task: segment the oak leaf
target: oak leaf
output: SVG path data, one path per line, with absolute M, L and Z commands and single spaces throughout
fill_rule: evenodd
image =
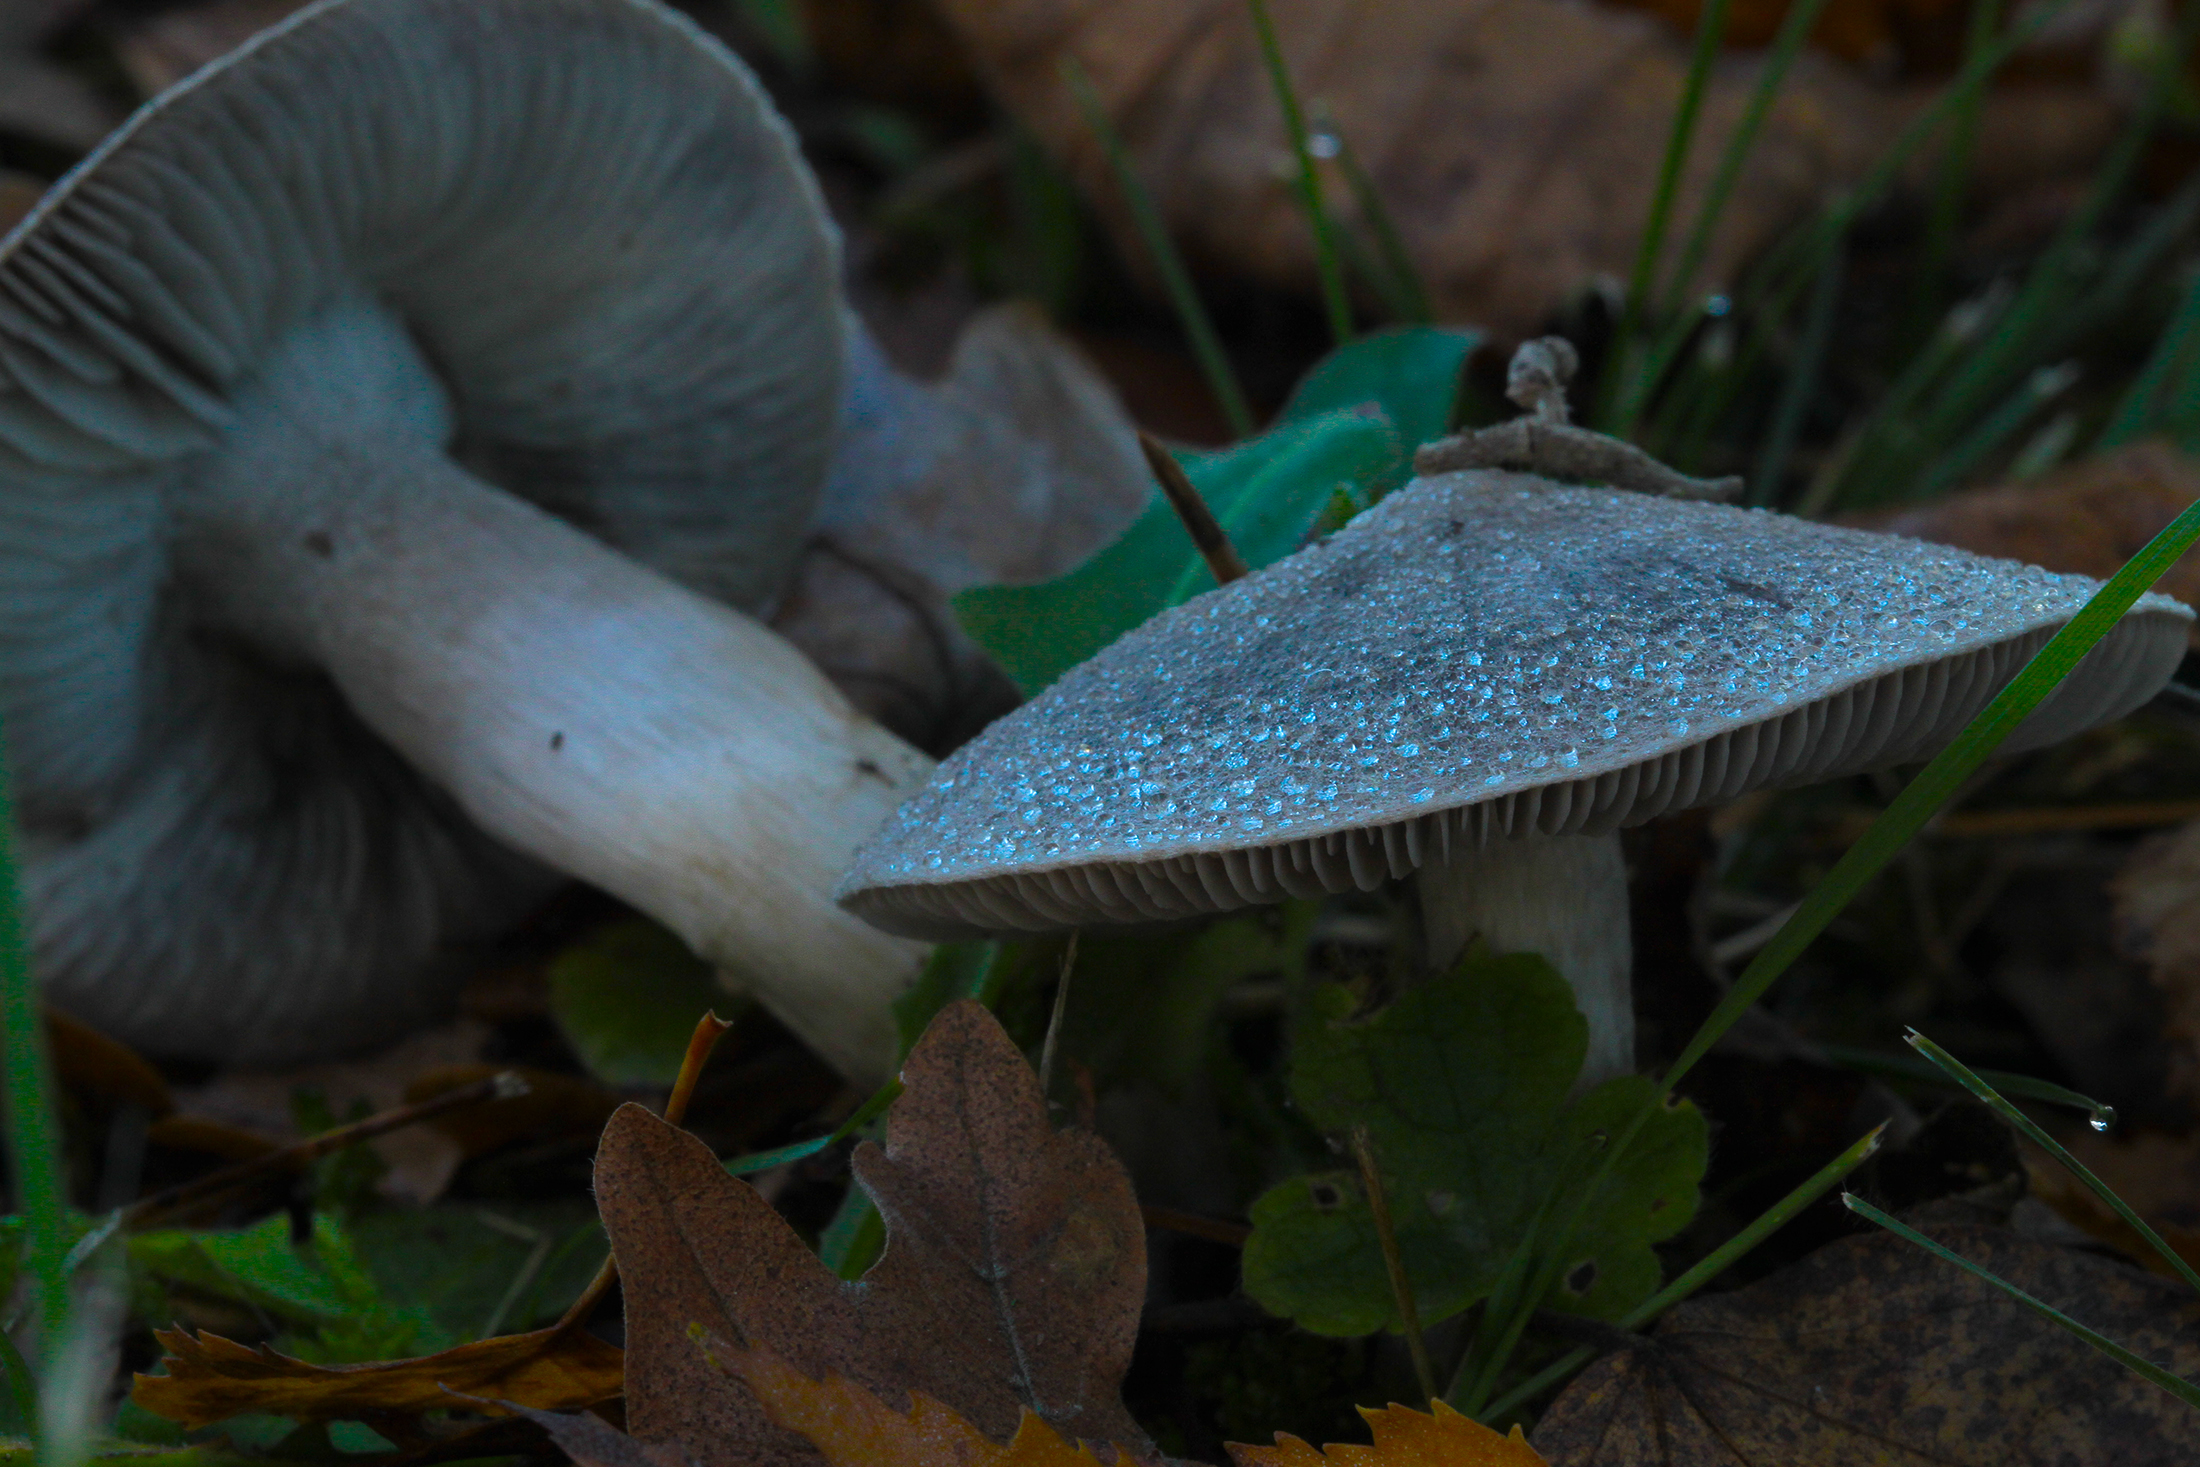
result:
M 712 1363 L 743 1381 L 775 1423 L 807 1438 L 831 1467 L 1101 1467 L 1100 1459 L 1081 1443 L 1073 1444 L 1027 1407 L 1012 1438 L 997 1444 L 951 1408 L 920 1391 L 911 1392 L 911 1410 L 900 1413 L 843 1375 L 814 1382 L 767 1349 L 740 1350 L 714 1341 L 705 1350 Z M 1124 1467 L 1156 1460 L 1118 1444 L 1113 1459 Z
M 1568 1467 L 1908 1467 L 2166 1467 L 2200 1460 L 2200 1415 L 1978 1279 L 1890 1234 L 1846 1238 L 1747 1288 L 1678 1306 L 1642 1344 L 1592 1365 L 1550 1408 L 1533 1434 L 1536 1448 Z M 2200 1305 L 2187 1290 L 2122 1263 L 2028 1239 L 1992 1225 L 1924 1225 L 1934 1239 L 2181 1376 L 2200 1370 Z
M 1386 1409 L 1359 1408 L 1371 1428 L 1374 1445 L 1330 1444 L 1320 1452 L 1298 1438 L 1278 1432 L 1274 1448 L 1227 1444 L 1236 1467 L 1415 1467 L 1542 1467 L 1546 1460 L 1526 1442 L 1517 1424 L 1507 1436 L 1498 1433 L 1436 1400 L 1428 1415 L 1394 1403 Z
M 137 1376 L 131 1398 L 145 1410 L 193 1429 L 249 1412 L 307 1420 L 353 1420 L 383 1412 L 414 1416 L 451 1409 L 454 1394 L 502 1399 L 545 1410 L 572 1410 L 619 1396 L 624 1378 L 621 1350 L 581 1330 L 551 1328 L 527 1334 L 484 1339 L 428 1356 L 353 1366 L 321 1366 L 263 1347 L 249 1347 L 217 1335 L 156 1330 L 167 1374 Z
M 711 1365 L 689 1336 L 693 1325 L 741 1350 L 766 1349 L 811 1380 L 842 1376 L 894 1406 L 918 1392 L 947 1404 L 990 1439 L 1008 1439 L 1029 1409 L 1068 1437 L 1151 1449 L 1117 1394 L 1134 1345 L 1146 1277 L 1142 1221 L 1126 1173 L 1100 1140 L 1082 1131 L 1054 1132 L 1030 1065 L 982 1007 L 962 1001 L 943 1010 L 903 1066 L 905 1092 L 889 1113 L 887 1144 L 858 1147 L 853 1169 L 883 1215 L 889 1240 L 882 1260 L 857 1284 L 837 1279 L 748 1185 L 728 1176 L 703 1144 L 634 1105 L 621 1109 L 606 1129 L 595 1170 L 598 1202 L 625 1283 L 628 1424 L 638 1439 L 686 1447 L 703 1467 L 772 1467 L 820 1460 L 806 1437 L 774 1424 L 754 1393 Z

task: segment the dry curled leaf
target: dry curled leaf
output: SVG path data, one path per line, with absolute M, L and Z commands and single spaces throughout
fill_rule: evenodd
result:
M 1873 527 L 1890 532 L 2102 579 L 2110 577 L 2200 495 L 2200 464 L 2165 442 L 2149 440 L 2068 465 L 2026 482 L 1953 495 L 1891 517 L 1874 517 Z M 2200 599 L 2200 551 L 2189 552 L 2168 571 L 2155 588 L 2189 603 Z
M 131 1399 L 154 1414 L 193 1429 L 249 1412 L 308 1420 L 348 1420 L 383 1413 L 414 1416 L 452 1408 L 452 1393 L 509 1401 L 541 1410 L 573 1410 L 619 1396 L 623 1382 L 623 1352 L 582 1330 L 554 1328 L 481 1340 L 430 1356 L 350 1366 L 320 1366 L 262 1347 L 249 1347 L 216 1335 L 158 1330 L 166 1375 L 137 1375 Z
M 1373 181 L 1430 291 L 1439 317 L 1524 336 L 1587 280 L 1625 277 L 1640 239 L 1687 66 L 1687 39 L 1643 13 L 1563 0 L 1385 0 L 1276 0 L 1269 5 L 1300 94 L 1325 108 Z M 991 87 L 1100 201 L 1130 258 L 1144 258 L 1101 150 L 1062 72 L 1066 60 L 1086 71 L 1177 238 L 1213 267 L 1306 292 L 1315 278 L 1314 247 L 1293 195 L 1291 158 L 1242 0 L 943 0 Z M 1874 86 L 1838 63 L 1806 53 L 1790 74 L 1713 235 L 1699 287 L 1732 281 L 1739 265 L 1834 190 L 1857 179 L 1917 103 L 1910 94 Z M 2026 186 L 2090 159 L 2114 124 L 2111 110 L 2079 89 L 2036 89 L 2008 121 L 2055 120 L 2009 160 L 2002 117 L 1990 106 L 1981 133 L 1979 177 L 1990 187 L 2005 173 Z M 1760 57 L 1732 55 L 1711 74 L 1676 216 L 1691 220 L 1755 86 Z M 1324 164 L 1328 197 L 1351 228 L 1362 228 L 1340 162 Z
M 942 379 L 926 382 L 898 371 L 864 330 L 852 324 L 841 436 L 812 541 L 774 615 L 773 627 L 811 657 L 859 707 L 922 747 L 943 750 L 961 742 L 1013 703 L 1014 694 L 959 627 L 947 600 L 974 584 L 1030 585 L 1065 573 L 1117 537 L 1142 512 L 1153 491 L 1128 418 L 1105 382 L 1032 306 L 1011 304 L 981 311 L 965 326 Z
M 1373 1445 L 1331 1444 L 1320 1452 L 1300 1439 L 1278 1432 L 1274 1448 L 1227 1444 L 1236 1467 L 1416 1467 L 1544 1467 L 1546 1459 L 1526 1442 L 1517 1424 L 1508 1435 L 1500 1435 L 1436 1399 L 1427 1414 L 1394 1403 L 1385 1409 L 1359 1408 L 1373 1435 Z
M 2200 1459 L 2200 1415 L 1978 1279 L 1896 1237 L 1877 1234 L 1847 1238 L 1748 1288 L 1678 1306 L 1641 1345 L 1592 1365 L 1548 1410 L 1533 1436 L 1538 1450 L 1568 1467 L 1848 1467 L 2170 1467 Z M 1936 1240 L 2188 1379 L 2200 1367 L 2200 1304 L 2184 1289 L 2117 1261 L 2039 1242 L 1987 1225 L 1927 1227 Z
M 1125 1172 L 1103 1144 L 1087 1133 L 1053 1131 L 1029 1064 L 983 1008 L 964 1002 L 945 1009 L 904 1064 L 905 1092 L 889 1113 L 887 1144 L 859 1147 L 854 1170 L 887 1222 L 888 1244 L 881 1262 L 858 1284 L 835 1278 L 749 1185 L 729 1177 L 703 1145 L 636 1106 L 623 1108 L 607 1127 L 595 1170 L 598 1201 L 625 1286 L 629 1427 L 642 1441 L 683 1445 L 704 1467 L 773 1467 L 819 1460 L 806 1438 L 773 1424 L 753 1394 L 709 1364 L 689 1336 L 692 1324 L 743 1349 L 767 1349 L 812 1380 L 842 1375 L 894 1406 L 919 1391 L 947 1404 L 993 1440 L 1015 1433 L 1027 1407 L 1070 1438 L 1148 1446 L 1117 1394 L 1134 1344 L 1146 1277 L 1142 1221 Z

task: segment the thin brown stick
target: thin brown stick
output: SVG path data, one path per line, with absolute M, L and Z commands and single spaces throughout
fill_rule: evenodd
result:
M 1056 1061 L 1061 1028 L 1066 1011 L 1072 975 L 1076 960 L 1079 934 L 1072 930 L 1062 957 L 1060 971 L 1048 1026 L 1043 1041 L 1038 1076 L 1042 1097 L 1050 1096 L 1052 1077 Z
M 662 1117 L 671 1125 L 680 1126 L 707 1062 L 717 1043 L 734 1024 L 719 1019 L 714 1011 L 706 1011 L 695 1027 Z M 555 1324 L 552 1332 L 566 1331 L 584 1325 L 618 1278 L 615 1256 L 608 1254 L 596 1275 Z
M 1222 527 L 1174 458 L 1155 440 L 1141 431 L 1139 441 L 1142 452 L 1171 505 L 1219 585 L 1225 585 L 1248 574 L 1248 566 L 1229 541 Z
M 1241 1250 L 1251 1237 L 1252 1229 L 1246 1225 L 1167 1207 L 1146 1204 L 1141 1206 L 1142 1217 L 1148 1227 L 1197 1237 Z
M 212 1199 L 276 1172 L 301 1170 L 325 1155 L 388 1133 L 431 1120 L 477 1104 L 523 1096 L 529 1092 L 524 1078 L 509 1070 L 417 1102 L 389 1109 L 295 1143 L 225 1167 L 139 1200 L 125 1211 L 121 1224 L 126 1228 L 141 1228 L 148 1219 Z
M 1352 1144 L 1369 1200 L 1370 1211 L 1409 1350 L 1425 1403 L 1434 1399 L 1437 1391 L 1433 1369 L 1416 1306 L 1398 1246 L 1368 1127 L 1363 1123 L 1352 1128 Z

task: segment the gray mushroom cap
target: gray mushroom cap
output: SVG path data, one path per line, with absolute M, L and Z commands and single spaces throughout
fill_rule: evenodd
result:
M 505 921 L 545 888 L 546 875 L 488 840 L 357 720 L 328 681 L 200 624 L 192 587 L 170 572 L 171 510 L 191 496 L 267 363 L 330 303 L 364 295 L 399 320 L 449 395 L 455 461 L 708 596 L 744 608 L 768 601 L 791 570 L 830 458 L 843 352 L 832 232 L 788 131 L 738 60 L 653 0 L 323 0 L 147 106 L 0 243 L 0 704 L 19 789 L 36 960 L 55 1001 L 159 1051 L 244 1056 L 355 1046 L 416 1019 L 441 988 L 419 970 L 440 943 Z M 243 1026 L 187 1003 L 192 983 L 228 985 Z
M 1154 618 L 964 747 L 859 852 L 839 892 L 843 904 L 885 930 L 936 939 L 1172 919 L 1380 884 L 1466 847 L 1517 835 L 1602 833 L 1672 811 L 1926 756 L 1950 739 L 2099 587 L 2096 581 L 1918 542 L 1755 512 L 1478 470 L 1418 480 L 1319 545 Z M 2009 748 L 2038 747 L 2136 708 L 2175 670 L 2193 612 L 2165 596 L 2145 596 L 2012 738 Z

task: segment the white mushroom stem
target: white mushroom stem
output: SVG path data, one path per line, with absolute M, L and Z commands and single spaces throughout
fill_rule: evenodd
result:
M 361 718 L 454 796 L 478 825 L 517 849 L 616 894 L 670 926 L 854 1080 L 882 1078 L 894 1054 L 889 1002 L 913 976 L 925 948 L 881 933 L 836 907 L 830 893 L 853 848 L 929 773 L 932 761 L 857 713 L 805 658 L 753 620 L 683 588 L 534 507 L 467 474 L 441 452 L 448 427 L 440 392 L 399 328 L 371 306 L 334 312 L 295 339 L 187 499 L 180 563 L 238 633 L 331 674 Z
M 1618 835 L 1535 837 L 1491 841 L 1477 850 L 1455 851 L 1450 861 L 1426 865 L 1417 878 L 1427 956 L 1436 968 L 1448 967 L 1477 934 L 1499 952 L 1530 952 L 1543 956 L 1568 980 L 1589 1026 L 1588 1052 L 1579 1084 L 1582 1088 L 1634 1070 L 1634 1016 L 1631 988 L 1632 959 L 1626 874 Z

